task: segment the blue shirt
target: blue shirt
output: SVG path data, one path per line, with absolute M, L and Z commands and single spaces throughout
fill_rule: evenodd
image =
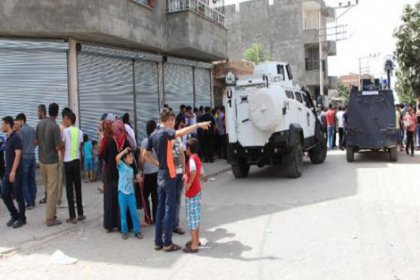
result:
M 122 160 L 121 160 L 119 164 L 117 166 L 118 172 L 119 170 L 118 190 L 124 194 L 133 194 L 134 192 L 134 172 L 131 166 L 126 165 Z
M 35 149 L 34 141 L 35 137 L 35 129 L 31 127 L 26 124 L 25 123 L 19 131 L 19 135 L 21 136 L 22 140 L 23 149 L 22 150 L 22 157 L 26 159 L 31 159 L 34 157 Z
M 91 159 L 93 158 L 92 149 L 92 143 L 89 139 L 89 141 L 83 143 L 83 155 L 85 159 Z

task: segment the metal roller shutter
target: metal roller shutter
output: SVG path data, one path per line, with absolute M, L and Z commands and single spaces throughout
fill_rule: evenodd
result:
M 146 137 L 146 123 L 152 119 L 158 122 L 159 110 L 159 101 L 158 94 L 159 96 L 158 79 L 158 68 L 156 62 L 135 61 L 135 76 L 136 98 L 137 127 L 137 133 L 138 141 Z
M 48 104 L 55 102 L 60 105 L 60 110 L 68 105 L 67 56 L 67 43 L 55 42 L 0 40 L 0 110 L 1 116 L 10 115 L 14 117 L 19 113 L 23 112 L 27 117 L 28 124 L 34 127 L 38 124 L 37 111 L 37 106 L 44 103 L 48 109 Z
M 174 111 L 177 112 L 181 104 L 190 105 L 192 106 L 194 101 L 193 94 L 193 71 L 191 66 L 188 66 L 176 64 L 168 64 L 170 63 L 164 65 L 164 102 L 174 109 Z
M 195 82 L 195 105 L 196 107 L 203 106 L 211 106 L 211 90 L 210 71 L 207 69 L 199 68 L 195 68 L 195 74 L 194 72 Z
M 133 71 L 132 60 L 127 58 L 119 58 L 115 56 L 97 55 L 90 52 L 85 54 L 83 50 L 79 53 L 78 62 L 79 96 L 80 108 L 80 119 L 81 129 L 93 139 L 98 139 L 97 131 L 99 119 L 105 113 L 113 113 L 120 116 L 125 113 L 128 112 L 133 120 L 134 116 Z

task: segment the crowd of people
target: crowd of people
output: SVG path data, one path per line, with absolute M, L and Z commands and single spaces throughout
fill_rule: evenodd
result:
M 101 117 L 98 129 L 98 140 L 92 140 L 76 126 L 76 115 L 70 108 L 64 108 L 61 112 L 62 121 L 58 124 L 59 106 L 52 102 L 47 109 L 45 105 L 38 105 L 38 115 L 39 121 L 35 129 L 26 123 L 26 116 L 22 113 L 15 117 L 7 116 L 3 118 L 2 130 L 8 137 L 0 137 L 0 177 L 2 175 L 1 196 L 11 216 L 7 223 L 7 227 L 20 228 L 27 223 L 25 212 L 34 208 L 37 192 L 36 179 L 36 160 L 35 151 L 38 146 L 38 162 L 46 195 L 38 202 L 46 205 L 45 225 L 50 226 L 57 226 L 63 223 L 57 216 L 57 207 L 62 204 L 63 185 L 67 196 L 68 212 L 67 223 L 75 224 L 86 219 L 83 206 L 82 177 L 85 176 L 85 184 L 101 177 L 104 202 L 103 227 L 109 232 L 120 231 L 123 239 L 127 239 L 129 231 L 133 230 L 134 236 L 139 239 L 143 238 L 141 227 L 155 225 L 155 249 L 170 252 L 180 250 L 182 247 L 172 242 L 172 233 L 186 234 L 180 225 L 181 199 L 185 191 L 186 221 L 191 234 L 191 239 L 183 248 L 185 253 L 196 253 L 200 249 L 199 228 L 201 220 L 201 190 L 200 179 L 205 179 L 202 162 L 213 162 L 215 156 L 226 159 L 226 133 L 223 108 L 213 109 L 208 107 L 195 109 L 189 106 L 181 105 L 177 115 L 166 105 L 161 110 L 158 123 L 154 120 L 148 121 L 146 127 L 147 136 L 138 146 L 136 134 L 131 124 L 129 113 L 119 117 L 111 113 L 106 113 Z M 143 223 L 140 222 L 138 209 L 143 209 L 144 217 Z
M 400 104 L 396 104 L 396 127 L 398 134 L 398 144 L 400 151 L 405 151 L 407 155 L 414 156 L 414 150 L 420 150 L 420 104 L 417 108 L 417 113 L 412 106 Z M 348 113 L 346 107 L 340 106 L 336 109 L 331 103 L 328 108 L 324 110 L 321 110 L 318 116 L 324 129 L 327 142 L 327 146 L 329 150 L 336 149 L 344 150 L 346 146 L 346 136 L 348 121 Z M 337 139 L 337 132 L 338 134 L 338 142 Z

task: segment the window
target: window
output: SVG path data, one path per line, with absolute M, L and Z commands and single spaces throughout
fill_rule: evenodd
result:
M 281 64 L 277 65 L 277 75 L 278 73 L 281 77 L 281 80 L 285 81 L 283 80 L 285 80 L 284 69 L 283 65 L 279 65 Z
M 289 80 L 292 80 L 293 78 L 293 77 L 290 65 L 288 63 L 286 67 L 287 73 Z
M 307 108 L 311 108 L 310 102 L 309 102 L 308 98 L 305 93 L 302 93 L 302 96 L 305 104 Z
M 300 102 L 303 103 L 303 99 L 301 93 L 299 92 L 295 92 L 296 99 Z
M 294 99 L 294 95 L 292 91 L 286 90 L 286 96 L 290 99 Z

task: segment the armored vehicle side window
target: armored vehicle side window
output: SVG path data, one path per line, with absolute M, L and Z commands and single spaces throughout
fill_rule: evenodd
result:
M 283 65 L 278 64 L 277 67 L 277 74 L 278 74 L 280 75 L 282 80 L 285 80 L 284 69 Z
M 305 104 L 307 108 L 311 108 L 310 102 L 309 102 L 308 98 L 305 93 L 302 93 L 302 96 Z
M 296 99 L 300 102 L 303 103 L 303 99 L 301 93 L 299 92 L 295 92 Z
M 293 77 L 290 65 L 288 64 L 286 67 L 287 72 L 289 80 L 292 80 L 293 78 Z
M 287 89 L 286 94 L 287 98 L 292 99 L 294 99 L 294 95 L 292 91 L 288 91 Z

